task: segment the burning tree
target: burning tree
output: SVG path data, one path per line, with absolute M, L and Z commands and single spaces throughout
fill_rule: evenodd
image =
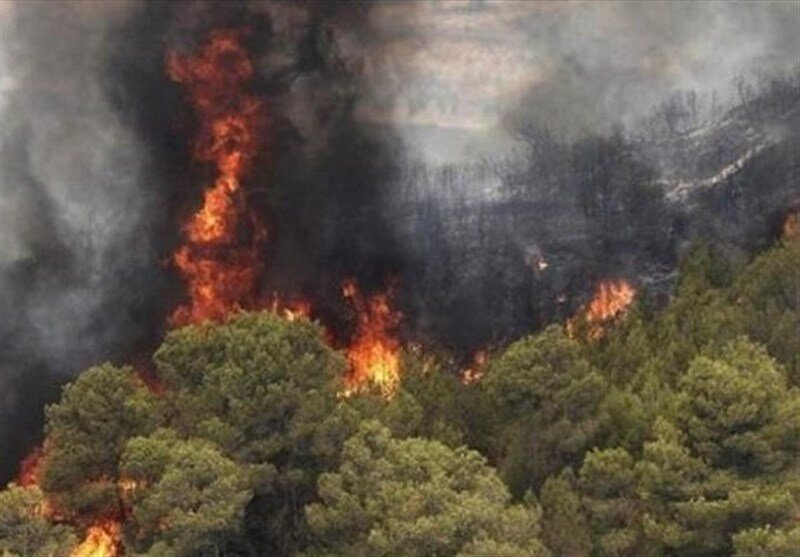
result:
M 570 336 L 575 336 L 579 329 L 585 329 L 585 335 L 591 340 L 596 340 L 603 336 L 606 324 L 611 322 L 623 315 L 633 301 L 637 292 L 630 283 L 621 279 L 619 280 L 607 280 L 601 281 L 591 301 L 578 315 L 567 321 L 567 331 Z
M 170 78 L 184 86 L 186 94 L 196 113 L 198 122 L 193 154 L 198 161 L 212 164 L 216 173 L 213 184 L 205 190 L 201 206 L 184 225 L 184 241 L 173 255 L 173 262 L 187 284 L 189 301 L 175 311 L 170 320 L 173 326 L 227 318 L 233 311 L 256 307 L 258 283 L 261 270 L 260 252 L 266 239 L 266 229 L 254 212 L 248 209 L 241 182 L 264 143 L 264 134 L 268 120 L 263 102 L 245 91 L 247 83 L 253 76 L 254 70 L 250 56 L 241 43 L 244 32 L 237 30 L 220 30 L 212 33 L 197 54 L 183 57 L 171 51 L 167 58 L 167 71 Z
M 343 294 L 352 304 L 356 312 L 356 331 L 345 353 L 351 368 L 346 380 L 348 392 L 375 385 L 384 397 L 390 397 L 397 388 L 400 376 L 400 343 L 396 336 L 396 329 L 403 316 L 391 307 L 391 290 L 384 293 L 378 293 L 366 298 L 362 296 L 355 281 L 349 280 L 344 283 L 342 288 Z

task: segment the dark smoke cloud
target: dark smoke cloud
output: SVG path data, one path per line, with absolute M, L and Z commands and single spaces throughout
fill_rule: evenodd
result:
M 41 403 L 53 397 L 51 386 L 93 362 L 122 355 L 132 339 L 142 334 L 142 315 L 148 309 L 159 267 L 155 239 L 163 213 L 156 187 L 162 178 L 156 176 L 146 145 L 122 115 L 109 88 L 108 55 L 114 49 L 121 26 L 142 7 L 135 3 L 19 3 L 2 5 L 2 131 L 0 138 L 2 194 L 0 198 L 0 268 L 2 313 L 0 317 L 3 428 L 0 437 L 3 477 L 8 472 L 30 432 L 25 422 L 40 422 Z

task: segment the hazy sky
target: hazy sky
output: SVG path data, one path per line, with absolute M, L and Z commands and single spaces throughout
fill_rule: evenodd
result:
M 577 131 L 601 129 L 612 122 L 630 123 L 669 90 L 690 88 L 726 94 L 736 73 L 791 70 L 800 64 L 800 3 L 790 1 L 768 2 L 604 2 L 459 1 L 378 3 L 370 12 L 369 21 L 374 30 L 364 66 L 371 83 L 371 99 L 360 107 L 364 119 L 401 124 L 420 124 L 489 131 L 523 111 L 538 113 L 554 129 Z

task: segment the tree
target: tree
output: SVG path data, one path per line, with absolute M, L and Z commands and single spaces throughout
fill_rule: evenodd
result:
M 733 281 L 733 266 L 723 255 L 704 245 L 698 245 L 689 251 L 681 261 L 680 272 L 675 296 L 666 310 L 651 323 L 651 343 L 656 349 L 655 356 L 664 379 L 671 385 L 675 385 L 680 377 L 685 373 L 691 361 L 705 348 L 719 348 L 743 333 L 743 326 L 740 311 L 727 300 L 725 288 Z
M 797 238 L 786 238 L 781 242 L 757 257 L 736 279 L 730 290 L 730 301 L 737 306 L 742 316 L 745 331 L 752 339 L 764 344 L 770 354 L 787 368 L 790 380 L 794 386 L 800 386 L 800 308 L 800 245 Z
M 662 418 L 658 418 L 653 427 L 653 439 L 644 444 L 641 460 L 636 463 L 637 489 L 636 495 L 642 509 L 641 525 L 643 538 L 656 550 L 662 552 L 686 552 L 690 554 L 703 554 L 697 548 L 708 544 L 707 532 L 696 532 L 686 523 L 682 509 L 686 503 L 696 499 L 714 499 L 712 485 L 709 479 L 712 472 L 705 463 L 691 455 L 684 443 L 684 438 L 676 427 Z
M 128 498 L 135 535 L 127 536 L 138 554 L 169 557 L 205 555 L 216 556 L 224 547 L 242 545 L 245 508 L 252 497 L 252 477 L 248 468 L 225 457 L 213 443 L 202 440 L 180 440 L 170 431 L 162 430 L 149 437 L 136 437 L 129 442 L 122 459 L 122 473 L 130 486 Z
M 48 441 L 42 465 L 42 488 L 56 503 L 61 512 L 79 515 L 105 515 L 116 512 L 120 504 L 117 483 L 120 477 L 118 465 L 120 456 L 129 438 L 150 433 L 161 420 L 160 402 L 147 390 L 131 368 L 117 368 L 109 364 L 86 370 L 77 380 L 65 387 L 60 401 L 46 408 L 46 433 Z
M 288 554 L 301 536 L 303 507 L 314 497 L 317 475 L 336 465 L 343 441 L 352 433 L 357 416 L 337 398 L 345 368 L 344 359 L 325 344 L 320 326 L 304 320 L 289 321 L 269 313 L 238 315 L 222 325 L 191 326 L 170 333 L 155 355 L 158 372 L 165 384 L 171 426 L 181 437 L 206 439 L 216 444 L 228 459 L 255 467 L 259 480 L 253 487 L 256 496 L 247 509 L 246 530 L 261 554 Z
M 379 392 L 362 391 L 349 398 L 348 403 L 352 405 L 363 419 L 375 419 L 388 428 L 394 437 L 422 437 L 436 440 L 453 447 L 463 444 L 466 436 L 466 388 L 458 379 L 454 372 L 452 360 L 441 354 L 429 352 L 424 353 L 420 348 L 412 346 L 402 352 L 400 382 L 394 395 L 387 401 Z
M 765 526 L 742 531 L 734 536 L 733 541 L 735 553 L 735 557 L 796 557 L 800 543 L 800 527 L 796 526 L 782 529 Z
M 571 469 L 567 468 L 558 476 L 548 478 L 542 487 L 540 494 L 540 501 L 543 509 L 542 526 L 542 537 L 546 545 L 557 555 L 561 557 L 581 557 L 590 555 L 592 545 L 591 538 L 581 499 L 575 488 L 577 480 Z
M 687 435 L 660 417 L 653 426 L 653 439 L 644 444 L 641 458 L 637 461 L 626 451 L 620 448 L 596 450 L 588 454 L 580 471 L 579 490 L 592 529 L 595 552 L 600 555 L 627 556 L 674 554 L 678 555 L 711 556 L 731 554 L 736 537 L 742 532 L 741 544 L 751 543 L 743 532 L 772 526 L 782 530 L 777 539 L 785 539 L 786 532 L 790 531 L 796 511 L 796 498 L 800 490 L 795 468 L 789 468 L 774 476 L 741 477 L 731 470 L 715 469 L 692 453 L 687 444 Z M 760 533 L 752 543 L 766 543 Z
M 797 418 L 784 420 L 797 397 L 790 395 L 785 373 L 763 348 L 741 338 L 724 346 L 718 358 L 699 356 L 694 360 L 680 383 L 682 389 L 679 415 L 679 423 L 687 434 L 691 446 L 696 453 L 716 467 L 732 469 L 743 474 L 771 473 L 783 469 L 792 458 L 792 447 L 787 445 L 800 431 Z
M 636 480 L 635 461 L 631 454 L 620 448 L 596 449 L 587 454 L 579 473 L 579 487 L 593 533 L 596 551 L 600 556 L 626 557 L 655 555 L 654 548 L 647 544 L 642 533 L 640 502 L 636 499 Z
M 323 474 L 319 480 L 320 503 L 308 505 L 307 517 L 313 541 L 304 554 L 310 556 L 333 555 L 345 557 L 382 555 L 427 556 L 477 555 L 489 550 L 494 555 L 550 555 L 539 539 L 539 510 L 526 506 L 510 504 L 510 495 L 501 481 L 478 453 L 462 448 L 452 449 L 438 442 L 413 438 L 400 440 L 392 438 L 388 429 L 373 421 L 363 423 L 357 434 L 346 442 L 342 464 L 335 472 Z
M 486 397 L 489 419 L 494 425 L 491 432 L 491 439 L 486 441 L 492 456 L 498 459 L 501 474 L 515 496 L 520 497 L 531 487 L 538 488 L 548 476 L 569 465 L 579 465 L 584 452 L 591 444 L 597 430 L 596 411 L 606 391 L 606 383 L 583 355 L 579 344 L 565 335 L 561 327 L 552 326 L 541 333 L 515 342 L 488 364 L 486 376 L 479 385 Z
M 68 526 L 51 522 L 47 517 L 44 497 L 39 487 L 19 487 L 12 484 L 9 488 L 0 492 L 0 554 L 24 557 L 55 557 L 67 554 L 74 545 L 77 539 L 72 529 Z

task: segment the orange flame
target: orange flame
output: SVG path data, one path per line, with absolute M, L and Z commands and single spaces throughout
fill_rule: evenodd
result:
M 800 237 L 800 204 L 797 205 L 799 206 L 787 214 L 782 226 L 782 238 L 787 241 Z
M 634 288 L 630 284 L 623 280 L 614 281 L 614 280 L 601 282 L 595 295 L 588 307 L 587 314 L 587 320 L 591 323 L 602 323 L 611 319 L 621 313 L 625 311 L 632 301 L 636 293 Z
M 130 478 L 122 478 L 118 481 L 118 485 L 121 495 L 125 497 L 129 496 L 135 492 L 135 491 L 143 486 L 143 482 L 141 481 Z
M 464 385 L 469 385 L 477 383 L 484 377 L 487 358 L 487 350 L 477 350 L 473 356 L 472 363 L 466 368 L 461 371 L 461 380 Z
M 246 92 L 245 88 L 254 71 L 249 54 L 240 42 L 244 32 L 235 30 L 219 30 L 212 33 L 196 55 L 182 57 L 173 52 L 167 53 L 167 73 L 172 80 L 183 85 L 199 119 L 199 127 L 192 154 L 199 161 L 215 165 L 217 176 L 213 184 L 204 192 L 202 205 L 183 226 L 184 242 L 171 258 L 187 285 L 189 301 L 170 316 L 170 324 L 178 326 L 210 320 L 221 321 L 235 311 L 256 306 L 256 290 L 261 270 L 258 254 L 266 238 L 266 228 L 248 208 L 240 185 L 262 143 L 267 120 L 263 103 Z
M 94 524 L 88 528 L 86 536 L 82 542 L 71 551 L 70 557 L 116 557 L 119 553 L 121 528 L 119 523 L 111 520 L 105 520 Z
M 302 299 L 285 301 L 280 299 L 276 294 L 268 305 L 270 311 L 281 316 L 289 321 L 295 321 L 301 319 L 310 319 L 312 311 L 312 306 L 310 302 Z
M 19 472 L 15 480 L 16 484 L 22 487 L 38 486 L 39 482 L 39 476 L 42 459 L 44 455 L 44 450 L 43 446 L 37 446 L 24 458 L 20 464 Z
M 22 461 L 19 472 L 14 481 L 18 486 L 28 488 L 39 487 L 42 463 L 46 454 L 46 444 L 35 447 Z M 45 498 L 41 503 L 37 504 L 33 510 L 34 515 L 55 521 L 62 520 L 63 516 L 50 499 Z
M 343 295 L 352 303 L 357 313 L 357 328 L 351 343 L 346 350 L 346 355 L 350 368 L 346 381 L 346 396 L 368 385 L 375 385 L 384 397 L 390 398 L 399 384 L 400 357 L 400 343 L 394 335 L 394 331 L 402 319 L 402 314 L 391 307 L 391 291 L 376 294 L 366 299 L 361 295 L 355 282 L 349 279 L 342 284 Z
M 632 302 L 636 294 L 636 289 L 625 280 L 604 280 L 599 285 L 591 302 L 579 315 L 567 321 L 567 331 L 570 337 L 575 335 L 575 326 L 580 319 L 588 324 L 588 338 L 594 340 L 600 338 L 604 333 L 603 325 L 623 314 Z

